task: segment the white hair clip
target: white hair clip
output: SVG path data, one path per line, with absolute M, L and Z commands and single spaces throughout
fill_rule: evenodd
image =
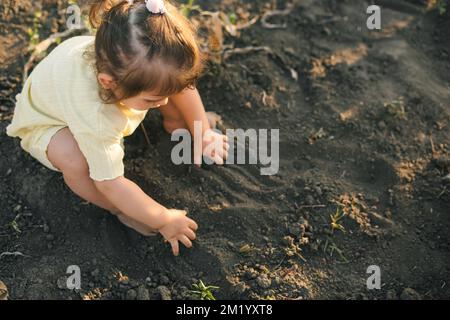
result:
M 145 0 L 146 6 L 147 9 L 153 14 L 163 14 L 166 12 L 166 8 L 164 2 L 164 0 Z

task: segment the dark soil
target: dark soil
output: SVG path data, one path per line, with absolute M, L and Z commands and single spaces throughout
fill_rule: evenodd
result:
M 285 22 L 286 29 L 265 29 L 258 23 L 242 31 L 239 38 L 226 38 L 234 47 L 269 46 L 271 50 L 230 57 L 226 63 L 211 66 L 199 85 L 206 108 L 222 115 L 226 128 L 280 128 L 280 172 L 273 176 L 261 176 L 257 165 L 208 166 L 202 169 L 187 165 L 174 166 L 169 159 L 173 143 L 162 129 L 159 112 L 150 113 L 145 122 L 152 144 L 149 148 L 140 129 L 126 141 L 126 175 L 140 185 L 152 197 L 168 207 L 186 208 L 200 226 L 195 246 L 175 257 L 160 236 L 145 238 L 126 228 L 106 212 L 82 201 L 65 186 L 61 175 L 45 168 L 22 150 L 17 139 L 7 138 L 5 131 L 14 109 L 14 97 L 21 89 L 23 67 L 28 57 L 28 28 L 33 26 L 34 13 L 39 5 L 43 13 L 39 32 L 42 40 L 53 32 L 65 29 L 65 1 L 32 1 L 19 0 L 10 10 L 6 0 L 0 4 L 0 234 L 0 252 L 19 252 L 24 255 L 0 257 L 0 278 L 8 287 L 11 299 L 130 299 L 193 298 L 188 290 L 199 280 L 221 287 L 214 295 L 219 299 L 265 298 L 288 299 L 395 299 L 399 298 L 450 299 L 450 183 L 442 178 L 450 173 L 450 14 L 439 15 L 437 11 L 425 11 L 422 1 L 382 1 L 382 31 L 369 31 L 366 27 L 368 1 L 352 0 L 341 1 L 313 0 L 296 1 L 292 13 L 283 17 L 274 17 L 271 22 Z M 216 1 L 201 6 L 207 9 L 235 12 L 240 5 L 254 15 L 266 11 L 270 1 Z M 83 289 L 74 291 L 59 288 L 70 265 L 81 266 Z M 367 290 L 367 267 L 377 264 L 381 270 L 381 290 Z M 330 230 L 331 218 L 338 209 L 346 214 L 340 222 L 346 230 Z M 285 1 L 278 1 L 278 8 L 285 8 Z

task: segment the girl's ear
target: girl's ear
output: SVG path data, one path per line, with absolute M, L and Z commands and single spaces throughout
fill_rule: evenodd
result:
M 104 89 L 109 90 L 115 89 L 116 85 L 116 83 L 111 75 L 104 73 L 99 73 L 98 76 L 98 80 L 101 85 Z

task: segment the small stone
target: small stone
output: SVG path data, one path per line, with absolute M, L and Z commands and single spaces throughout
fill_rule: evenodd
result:
M 129 291 L 128 289 L 126 296 L 126 300 L 135 300 L 137 298 L 137 294 L 136 290 L 132 289 L 130 289 Z
M 283 236 L 282 242 L 284 245 L 289 246 L 293 244 L 294 242 L 294 238 L 293 238 L 290 236 L 285 236 L 284 238 Z
M 388 290 L 386 294 L 386 300 L 397 300 L 398 298 L 396 293 L 395 290 L 391 289 L 392 290 Z
M 50 229 L 48 225 L 46 224 L 44 224 L 43 229 L 44 233 L 48 233 Z
M 160 296 L 161 300 L 172 300 L 171 295 L 171 293 L 169 289 L 165 286 L 159 286 L 158 285 L 157 290 Z
M 301 234 L 301 229 L 299 224 L 298 223 L 294 223 L 288 227 L 288 230 L 289 234 L 294 235 L 294 236 L 299 237 Z
M 149 291 L 145 288 L 146 287 L 142 285 L 138 287 L 137 292 L 137 300 L 150 300 L 150 296 Z
M 442 178 L 443 182 L 448 183 L 450 183 L 450 174 L 448 174 Z
M 250 280 L 253 279 L 257 278 L 257 274 L 256 270 L 252 269 L 254 268 L 250 268 L 245 271 L 244 276 L 245 278 Z
M 256 280 L 256 281 L 259 286 L 260 287 L 264 289 L 270 288 L 271 284 L 271 279 L 269 278 L 265 275 L 260 275 Z
M 8 290 L 6 285 L 0 280 L 0 300 L 8 300 Z
M 307 195 L 305 199 L 307 205 L 313 205 L 315 202 L 314 198 L 310 195 Z
M 55 240 L 54 239 L 54 236 L 52 234 L 48 234 L 47 236 L 46 234 L 46 240 L 51 241 Z
M 377 127 L 381 130 L 384 130 L 386 127 L 386 125 L 384 121 L 379 121 L 377 125 L 379 126 Z
M 67 289 L 67 277 L 65 276 L 63 276 L 57 279 L 57 287 L 62 290 Z
M 315 192 L 319 197 L 323 195 L 323 193 L 322 189 L 318 186 L 317 186 L 314 188 Z
M 99 269 L 96 269 L 91 272 L 91 277 L 92 275 L 95 279 L 96 278 L 98 277 L 100 272 Z
M 130 287 L 134 288 L 138 287 L 139 284 L 138 283 L 136 280 L 130 280 L 129 285 Z
M 112 292 L 109 291 L 107 292 L 103 295 L 103 299 L 108 300 L 112 299 L 113 297 L 113 296 Z
M 411 288 L 405 288 L 401 294 L 400 297 L 401 300 L 421 300 L 421 297 L 419 293 L 413 289 Z
M 274 279 L 274 284 L 278 286 L 279 285 L 282 283 L 282 279 L 278 276 L 277 275 Z
M 163 275 L 160 278 L 160 283 L 163 285 L 168 285 L 170 282 L 169 278 L 167 276 Z
M 234 286 L 235 289 L 238 294 L 243 294 L 247 289 L 247 288 L 244 282 L 240 282 Z
M 183 286 L 182 285 L 179 289 L 180 293 L 181 291 L 180 296 L 183 298 L 187 297 L 189 295 L 189 291 L 187 287 Z
M 439 158 L 435 159 L 435 162 L 437 166 L 441 169 L 445 169 L 450 168 L 450 159 L 444 156 L 440 156 Z

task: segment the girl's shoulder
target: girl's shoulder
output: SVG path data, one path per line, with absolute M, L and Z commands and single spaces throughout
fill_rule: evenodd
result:
M 88 65 L 92 65 L 92 61 L 89 57 L 94 55 L 87 54 L 92 51 L 94 47 L 95 37 L 93 36 L 77 36 L 65 40 L 52 50 L 36 67 L 30 76 L 36 78 L 40 74 L 45 77 L 48 77 L 48 73 L 53 70 L 54 74 L 59 74 L 63 76 L 69 76 L 71 69 L 83 67 Z
M 84 43 L 93 43 L 95 40 L 95 36 L 89 35 L 83 35 L 79 36 L 75 36 L 67 39 L 61 42 L 58 46 L 58 47 L 65 46 L 74 46 L 81 45 Z
M 95 41 L 95 37 L 93 36 L 75 36 L 64 41 L 57 46 L 52 52 L 59 53 L 63 53 L 67 55 L 78 54 L 76 53 L 84 52 L 89 49 L 93 47 Z

